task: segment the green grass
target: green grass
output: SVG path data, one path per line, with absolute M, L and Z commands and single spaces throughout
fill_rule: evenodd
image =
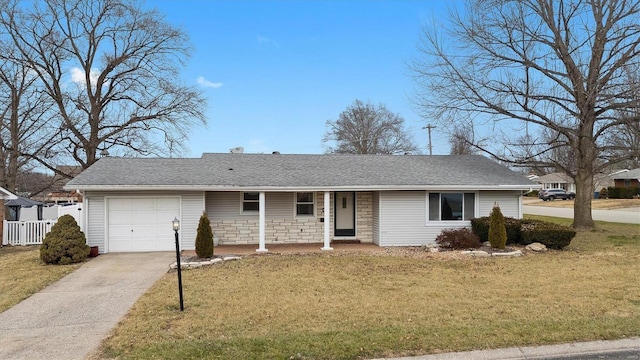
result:
M 63 277 L 77 268 L 79 264 L 67 265 L 46 265 L 39 259 L 39 246 L 5 246 L 0 249 L 0 312 L 4 311 L 47 286 Z
M 100 357 L 128 359 L 148 358 L 215 359 L 348 359 L 413 355 L 454 351 L 620 338 L 640 335 L 640 238 L 640 226 L 599 222 L 597 231 L 579 233 L 566 250 L 527 255 L 519 258 L 455 258 L 447 257 L 325 253 L 300 256 L 255 256 L 206 268 L 184 271 L 185 313 L 178 311 L 176 273 L 168 274 L 141 298 L 102 346 Z M 553 219 L 566 224 L 565 219 Z

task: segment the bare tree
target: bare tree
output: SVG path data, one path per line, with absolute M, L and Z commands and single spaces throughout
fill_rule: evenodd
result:
M 416 147 L 411 140 L 410 136 L 404 128 L 404 119 L 397 114 L 391 112 L 382 104 L 376 106 L 370 103 L 365 103 L 356 99 L 353 104 L 340 114 L 337 120 L 326 121 L 327 129 L 323 139 L 325 143 L 334 142 L 335 146 L 329 148 L 328 152 L 337 153 L 370 154 L 401 154 L 415 151 Z
M 23 155 L 26 153 L 40 155 L 57 130 L 51 128 L 48 117 L 51 113 L 52 101 L 42 93 L 35 75 L 24 63 L 9 59 L 0 63 L 0 186 L 15 192 L 19 173 L 29 169 L 32 165 L 29 157 Z M 10 44 L 0 43 L 0 53 L 5 55 L 15 53 L 15 49 Z
M 475 140 L 475 133 L 473 128 L 473 124 L 459 124 L 454 126 L 449 136 L 450 152 L 451 155 L 463 155 L 474 154 L 478 152 L 478 148 L 476 146 L 477 142 Z
M 61 151 L 85 168 L 94 163 L 101 151 L 107 150 L 112 153 L 148 155 L 179 151 L 191 125 L 206 122 L 203 112 L 206 102 L 199 91 L 192 87 L 179 85 L 179 71 L 190 52 L 187 34 L 163 21 L 163 17 L 155 10 L 143 10 L 137 0 L 37 0 L 29 10 L 20 5 L 18 0 L 1 0 L 0 25 L 20 53 L 14 60 L 24 63 L 36 75 L 48 97 L 52 100 L 56 108 L 55 122 L 60 136 L 43 152 L 48 155 L 28 154 L 34 159 L 54 172 L 57 166 L 48 157 Z
M 636 109 L 638 105 L 628 98 L 629 84 L 625 76 L 625 68 L 636 68 L 640 60 L 640 3 L 636 0 L 468 0 L 463 13 L 452 12 L 445 37 L 436 29 L 425 29 L 419 48 L 422 57 L 413 61 L 412 68 L 420 92 L 415 98 L 426 116 L 444 121 L 461 121 L 471 118 L 494 133 L 494 144 L 502 143 L 502 147 L 486 146 L 483 150 L 502 160 L 520 164 L 556 166 L 547 154 L 557 148 L 569 148 L 574 157 L 575 169 L 566 172 L 575 180 L 577 190 L 573 226 L 577 229 L 591 229 L 594 225 L 591 213 L 591 203 L 594 174 L 609 164 L 624 161 L 638 156 L 633 149 L 618 152 L 613 157 L 610 150 L 619 149 L 606 141 L 608 135 L 627 122 L 618 114 Z M 522 144 L 513 141 L 514 135 L 523 133 L 535 142 Z M 546 130 L 558 135 L 557 141 L 551 144 L 541 133 Z M 513 149 L 523 145 L 529 147 L 527 151 Z

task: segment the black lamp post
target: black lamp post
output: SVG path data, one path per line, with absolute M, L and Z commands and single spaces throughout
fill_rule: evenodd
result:
M 179 291 L 180 311 L 184 311 L 183 300 L 182 282 L 181 273 L 181 261 L 180 257 L 179 238 L 178 232 L 180 227 L 180 223 L 178 219 L 174 218 L 172 222 L 173 228 L 175 234 L 175 238 L 176 254 L 177 263 L 178 283 Z

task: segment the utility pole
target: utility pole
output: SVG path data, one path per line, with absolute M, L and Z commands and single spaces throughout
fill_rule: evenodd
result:
M 423 129 L 428 129 L 428 135 L 429 145 L 428 143 L 429 151 L 429 155 L 432 155 L 432 148 L 431 131 L 433 129 L 437 127 L 430 124 L 426 125 L 428 126 L 423 127 Z

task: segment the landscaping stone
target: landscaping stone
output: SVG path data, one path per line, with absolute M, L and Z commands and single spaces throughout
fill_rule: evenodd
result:
M 542 252 L 547 251 L 546 245 L 536 242 L 526 246 L 526 249 L 531 251 L 538 252 Z
M 462 251 L 461 253 L 469 256 L 476 257 L 487 257 L 491 256 L 485 251 L 478 250 L 474 250 L 472 251 Z
M 238 256 L 227 256 L 222 259 L 225 261 L 239 260 L 242 258 Z
M 496 252 L 491 254 L 491 256 L 504 257 L 512 257 L 521 256 L 522 254 L 523 253 L 519 250 L 515 250 L 517 251 L 507 252 Z

